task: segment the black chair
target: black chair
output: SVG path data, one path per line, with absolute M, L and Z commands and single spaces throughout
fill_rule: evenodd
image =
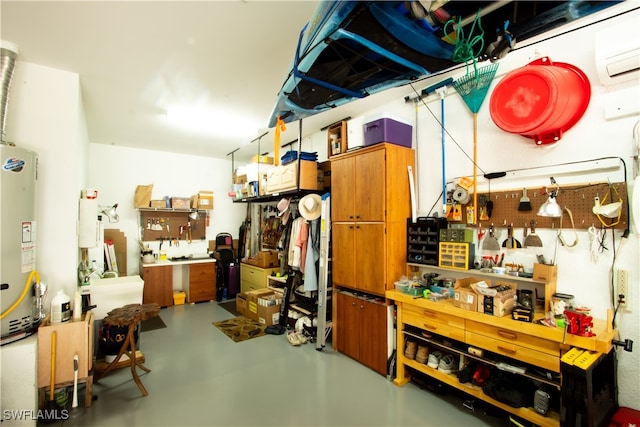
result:
M 231 234 L 222 232 L 216 235 L 214 251 L 213 256 L 216 260 L 216 300 L 220 301 L 226 298 L 230 299 L 234 298 L 237 292 L 237 276 L 236 272 L 237 266 L 233 249 L 233 239 Z M 231 275 L 233 280 L 230 284 Z

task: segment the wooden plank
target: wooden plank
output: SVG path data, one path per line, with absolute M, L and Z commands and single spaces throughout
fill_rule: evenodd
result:
M 98 374 L 106 370 L 109 365 L 104 359 L 96 360 L 95 370 L 97 375 Z M 129 358 L 123 358 L 111 369 L 117 369 L 126 367 L 130 367 L 131 365 Z M 137 362 L 141 363 L 145 363 L 145 356 L 141 351 L 137 350 L 135 356 Z
M 118 229 L 104 229 L 104 240 L 110 240 L 113 242 L 116 256 L 116 261 L 118 268 L 118 272 L 119 276 L 127 276 L 127 240 L 126 236 L 123 232 Z

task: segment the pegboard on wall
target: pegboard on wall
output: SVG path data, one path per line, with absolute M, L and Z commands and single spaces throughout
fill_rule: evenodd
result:
M 623 230 L 628 228 L 629 221 L 627 209 L 627 192 L 626 183 L 622 182 L 611 183 L 604 182 L 570 186 L 561 186 L 556 199 L 561 208 L 567 207 L 571 211 L 576 229 L 587 229 L 592 226 L 599 228 L 603 226 L 592 210 L 595 204 L 595 197 L 599 197 L 601 205 L 622 201 L 619 223 L 608 228 L 619 229 Z M 551 218 L 538 216 L 537 212 L 540 207 L 548 198 L 544 188 L 527 188 L 527 196 L 530 200 L 531 211 L 522 211 L 518 210 L 523 193 L 522 189 L 494 191 L 490 193 L 478 193 L 478 200 L 484 199 L 493 201 L 493 209 L 489 219 L 480 219 L 480 209 L 478 209 L 479 223 L 486 227 L 493 223 L 495 227 L 503 227 L 512 224 L 517 228 L 528 226 L 531 220 L 535 220 L 536 228 L 558 228 L 560 224 L 560 218 Z M 565 212 L 562 224 L 563 228 L 570 228 L 572 223 Z M 612 219 L 599 216 L 608 225 L 618 222 L 617 216 Z M 469 203 L 460 207 L 463 217 Z
M 190 211 L 181 211 L 158 209 L 156 210 L 140 210 L 141 220 L 141 236 L 143 241 L 172 240 L 204 240 L 206 237 L 206 229 L 208 212 L 203 211 L 199 211 L 199 215 L 196 220 L 189 218 Z

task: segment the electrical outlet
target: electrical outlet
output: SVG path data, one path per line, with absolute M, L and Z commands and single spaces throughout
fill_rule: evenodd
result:
M 616 297 L 623 294 L 623 303 L 621 303 L 621 307 L 626 307 L 627 302 L 630 296 L 629 294 L 628 279 L 629 272 L 627 271 L 629 270 L 619 269 L 617 271 L 617 288 Z

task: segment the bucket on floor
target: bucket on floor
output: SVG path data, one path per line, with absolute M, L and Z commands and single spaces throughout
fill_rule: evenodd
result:
M 174 305 L 181 305 L 185 303 L 186 295 L 186 293 L 182 291 L 178 291 L 180 292 L 174 292 L 173 295 Z

